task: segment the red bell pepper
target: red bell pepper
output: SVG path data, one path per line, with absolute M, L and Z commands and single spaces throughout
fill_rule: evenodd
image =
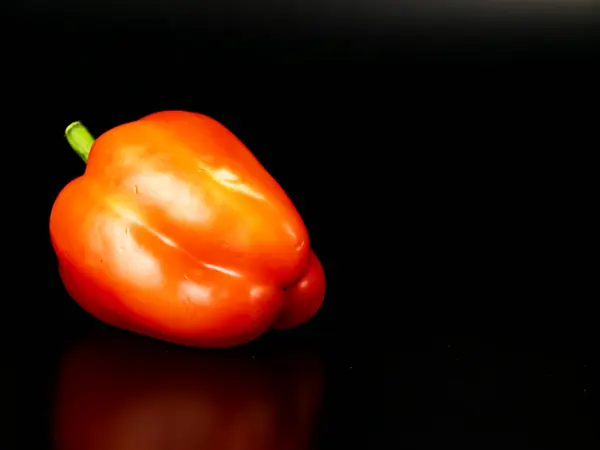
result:
M 53 406 L 53 449 L 60 450 L 135 450 L 143 449 L 306 450 L 312 447 L 311 443 L 324 391 L 324 373 L 321 358 L 309 349 L 286 345 L 285 356 L 261 346 L 249 352 L 207 352 L 181 347 L 174 348 L 167 352 L 160 343 L 113 331 L 93 335 L 67 349 L 61 360 Z
M 84 175 L 70 182 L 60 193 L 53 206 L 50 219 L 51 240 L 59 262 L 59 272 L 67 292 L 87 312 L 110 325 L 178 344 L 203 347 L 229 347 L 249 342 L 271 329 L 292 328 L 304 323 L 318 311 L 324 299 L 325 277 L 321 263 L 310 247 L 309 236 L 301 217 L 284 191 L 246 147 L 224 126 L 207 116 L 186 112 L 159 112 L 117 127 L 94 139 L 81 123 L 75 122 L 65 131 L 69 143 L 87 164 Z

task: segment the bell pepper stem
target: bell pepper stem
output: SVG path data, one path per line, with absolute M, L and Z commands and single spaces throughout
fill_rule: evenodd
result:
M 86 163 L 88 159 L 90 151 L 95 140 L 91 134 L 81 122 L 77 121 L 68 126 L 65 131 L 65 136 L 71 147 L 80 158 Z

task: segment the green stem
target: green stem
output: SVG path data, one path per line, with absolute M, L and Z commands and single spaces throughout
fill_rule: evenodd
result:
M 77 121 L 71 124 L 66 128 L 65 133 L 66 138 L 72 148 L 86 164 L 87 162 L 90 151 L 95 140 L 94 138 L 83 124 Z

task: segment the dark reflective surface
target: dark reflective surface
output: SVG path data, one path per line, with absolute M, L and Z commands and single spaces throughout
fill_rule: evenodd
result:
M 305 345 L 277 348 L 261 346 L 228 351 L 206 351 L 176 347 L 115 330 L 104 329 L 69 344 L 61 358 L 53 408 L 53 440 L 55 450 L 177 450 L 200 449 L 263 450 L 277 449 L 306 450 L 312 447 L 324 386 L 322 361 L 316 349 Z
M 19 397 L 18 447 L 60 450 L 177 450 L 200 449 L 265 450 L 310 450 L 334 448 L 381 448 L 393 443 L 400 448 L 426 449 L 443 444 L 488 446 L 495 443 L 512 444 L 515 439 L 541 445 L 556 441 L 573 448 L 594 448 L 596 438 L 598 358 L 594 356 L 592 344 L 583 345 L 575 338 L 558 343 L 558 339 L 483 340 L 473 337 L 398 335 L 393 346 L 371 341 L 339 343 L 324 335 L 271 334 L 243 348 L 211 351 L 178 347 L 82 320 L 83 327 L 73 330 L 63 339 L 36 348 L 47 351 L 22 366 Z M 19 354 L 22 361 L 33 352 Z

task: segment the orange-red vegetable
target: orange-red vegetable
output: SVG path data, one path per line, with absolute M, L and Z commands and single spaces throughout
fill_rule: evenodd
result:
M 284 191 L 246 147 L 224 126 L 207 116 L 186 112 L 160 112 L 117 127 L 103 134 L 96 141 L 78 121 L 67 129 L 67 139 L 87 164 L 85 174 L 69 183 L 55 200 L 50 219 L 50 232 L 64 286 L 75 301 L 93 316 L 111 325 L 179 344 L 206 347 L 225 347 L 246 343 L 273 328 L 292 328 L 304 323 L 316 313 L 324 300 L 325 276 L 320 261 L 310 247 L 309 235 L 299 214 Z

